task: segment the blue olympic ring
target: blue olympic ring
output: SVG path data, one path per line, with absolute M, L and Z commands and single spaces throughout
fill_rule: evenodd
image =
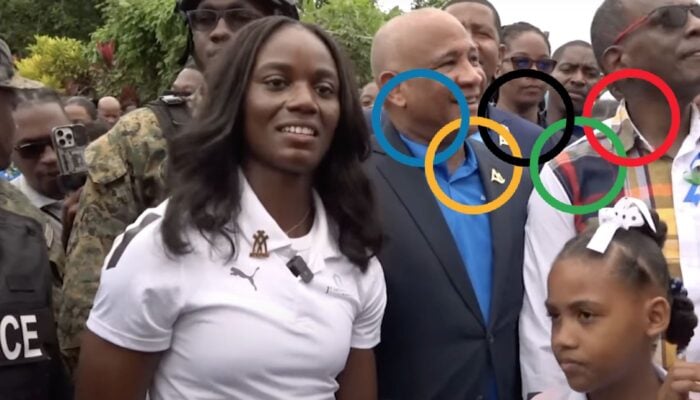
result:
M 393 147 L 388 141 L 382 129 L 381 122 L 381 114 L 383 105 L 390 91 L 401 83 L 407 80 L 415 78 L 423 78 L 432 80 L 442 84 L 450 90 L 457 100 L 460 110 L 460 117 L 463 122 L 460 126 L 455 140 L 445 149 L 436 155 L 435 160 L 435 164 L 443 163 L 456 153 L 463 145 L 467 137 L 470 117 L 470 113 L 468 104 L 461 89 L 453 80 L 442 74 L 433 70 L 425 69 L 412 69 L 398 74 L 388 81 L 381 89 L 376 97 L 372 112 L 371 120 L 373 129 L 378 143 L 386 152 L 391 157 L 398 162 L 411 167 L 423 167 L 424 161 L 416 157 L 405 155 Z

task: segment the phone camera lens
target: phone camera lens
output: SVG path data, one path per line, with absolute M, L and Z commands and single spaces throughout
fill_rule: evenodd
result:
M 67 134 L 66 137 L 67 140 L 72 140 L 73 138 L 74 137 L 70 134 Z
M 64 132 L 62 130 L 58 130 L 57 132 L 57 136 L 61 137 L 64 136 Z
M 66 142 L 65 140 L 61 139 L 60 138 L 59 143 L 61 146 L 65 146 Z

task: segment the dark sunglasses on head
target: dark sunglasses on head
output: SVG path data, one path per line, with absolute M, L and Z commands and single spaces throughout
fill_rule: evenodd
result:
M 668 29 L 678 29 L 684 27 L 687 22 L 689 12 L 693 14 L 696 18 L 700 18 L 700 4 L 694 4 L 692 5 L 673 5 L 660 7 L 654 10 L 647 15 L 632 23 L 617 36 L 613 44 L 618 44 L 627 36 L 647 24 L 661 26 Z
M 552 59 L 548 59 L 532 60 L 531 58 L 524 56 L 514 56 L 509 59 L 516 70 L 526 69 L 530 69 L 534 64 L 538 70 L 545 73 L 551 73 L 554 69 L 557 63 L 558 62 Z
M 234 31 L 239 29 L 243 26 L 252 21 L 264 17 L 260 14 L 249 10 L 238 8 L 223 10 L 201 9 L 188 11 L 187 15 L 190 26 L 192 30 L 209 32 L 214 29 L 218 25 L 219 20 L 223 18 L 230 30 Z
M 14 147 L 14 148 L 21 157 L 25 159 L 36 159 L 40 157 L 48 146 L 53 148 L 53 144 L 51 139 L 43 139 L 45 140 L 40 140 L 21 144 Z

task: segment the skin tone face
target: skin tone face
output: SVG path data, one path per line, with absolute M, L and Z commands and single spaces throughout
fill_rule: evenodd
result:
M 646 24 L 625 37 L 618 45 L 607 48 L 603 55 L 601 63 L 607 73 L 626 68 L 635 68 L 648 71 L 658 76 L 667 83 L 677 97 L 682 110 L 680 132 L 667 154 L 675 157 L 690 129 L 691 113 L 690 105 L 700 91 L 700 19 L 689 13 L 685 26 L 681 28 L 666 28 L 658 24 Z M 636 80 L 630 80 L 616 85 L 627 101 L 627 109 L 636 126 L 653 148 L 658 148 L 667 137 L 670 120 L 667 101 L 660 91 L 652 85 Z M 623 0 L 625 21 L 633 22 L 662 6 L 696 4 L 692 0 Z
M 204 76 L 198 71 L 193 69 L 187 68 L 181 71 L 172 85 L 172 91 L 179 95 L 186 97 L 191 95 L 196 92 L 198 88 L 204 84 Z
M 363 87 L 360 100 L 363 107 L 367 108 L 372 106 L 376 97 L 378 93 L 378 88 L 375 82 L 371 82 Z
M 98 114 L 101 119 L 111 127 L 114 126 L 121 116 L 122 115 L 121 106 L 119 102 L 116 98 L 112 97 L 104 97 L 98 101 Z
M 223 18 L 218 21 L 215 28 L 209 31 L 193 30 L 193 40 L 196 58 L 198 65 L 204 68 L 216 57 L 224 50 L 226 43 L 230 42 L 235 36 L 236 32 L 249 21 L 255 18 L 260 18 L 272 14 L 273 10 L 264 2 L 249 0 L 205 0 L 199 4 L 198 9 L 221 10 L 237 9 L 241 11 L 241 17 L 239 22 L 233 27 L 228 25 Z
M 92 122 L 92 119 L 86 109 L 76 104 L 71 104 L 64 107 L 65 112 L 72 123 L 79 123 L 86 124 Z
M 538 104 L 543 100 L 547 86 L 545 82 L 539 80 L 528 78 L 520 78 L 504 84 L 499 90 L 500 93 L 498 105 L 506 109 L 531 119 L 532 115 L 523 115 L 534 113 L 534 122 L 538 121 L 536 116 Z M 543 37 L 535 32 L 525 32 L 511 39 L 507 46 L 505 55 L 501 69 L 503 74 L 515 70 L 510 57 L 527 57 L 534 61 L 546 59 L 549 59 L 549 49 Z M 535 64 L 531 68 L 536 69 Z
M 0 170 L 9 167 L 15 132 L 15 123 L 12 115 L 13 103 L 12 95 L 7 89 L 0 89 Z
M 598 398 L 612 399 L 645 398 L 645 396 L 629 397 L 636 390 L 644 390 L 655 395 L 661 384 L 654 371 L 651 361 L 654 339 L 668 327 L 670 308 L 667 301 L 656 287 L 644 289 L 634 288 L 616 273 L 611 266 L 599 259 L 592 260 L 579 257 L 572 257 L 556 261 L 549 275 L 546 306 L 552 320 L 552 350 L 565 375 L 570 387 L 577 392 L 598 394 Z M 614 392 L 620 397 L 610 397 Z
M 426 9 L 416 11 L 397 18 L 383 28 L 384 32 L 375 37 L 375 46 L 378 54 L 385 49 L 393 52 L 391 58 L 387 59 L 386 65 L 378 75 L 381 86 L 402 71 L 417 68 L 427 68 L 442 73 L 457 84 L 467 102 L 472 115 L 476 115 L 479 101 L 485 87 L 486 79 L 481 65 L 476 44 L 458 20 L 446 12 Z M 427 144 L 441 127 L 461 116 L 456 97 L 443 85 L 428 79 L 414 79 L 402 83 L 388 95 L 386 108 L 389 112 L 393 122 L 402 134 L 419 143 Z M 449 139 L 444 141 L 444 145 L 449 145 Z
M 244 170 L 261 169 L 271 169 L 287 174 L 298 174 L 311 175 L 328 150 L 333 139 L 340 114 L 339 92 L 340 86 L 334 59 L 324 43 L 313 34 L 300 27 L 286 27 L 275 33 L 259 52 L 247 94 L 245 116 L 245 140 L 249 156 L 244 161 Z
M 601 79 L 602 75 L 595 58 L 592 48 L 577 45 L 573 45 L 566 48 L 560 56 L 557 64 L 552 74 L 566 89 L 572 101 L 576 115 L 581 115 L 584 101 L 593 86 Z M 550 90 L 550 98 L 558 111 L 562 114 L 565 112 L 563 103 L 561 99 L 555 91 Z
M 451 14 L 457 18 L 471 35 L 478 48 L 480 60 L 486 77 L 490 80 L 496 75 L 498 66 L 500 65 L 503 57 L 504 47 L 500 45 L 500 38 L 493 11 L 488 7 L 484 5 L 475 3 L 458 3 L 447 7 L 445 11 Z
M 696 96 L 700 87 L 700 23 L 700 19 L 688 12 L 688 19 L 684 27 L 676 29 L 669 29 L 653 24 L 646 24 L 627 36 L 620 44 L 624 49 L 625 57 L 622 61 L 630 67 L 643 69 L 654 73 L 658 75 L 671 86 L 679 97 L 684 97 L 689 102 Z M 626 21 L 634 21 L 648 14 L 653 10 L 662 6 L 695 4 L 697 2 L 686 0 L 642 0 L 636 1 L 624 0 Z M 649 91 L 658 90 L 650 87 Z M 664 60 L 661 64 L 658 60 Z
M 68 125 L 70 121 L 59 104 L 55 103 L 44 103 L 44 104 L 20 106 L 14 113 L 14 117 L 17 127 L 15 138 L 15 146 L 32 143 L 42 142 L 46 143 L 50 141 L 52 129 L 57 126 Z M 61 199 L 62 195 L 58 183 L 59 170 L 55 151 L 51 145 L 45 144 L 42 152 L 36 157 L 24 158 L 16 149 L 13 154 L 13 161 L 32 188 L 45 196 L 56 199 Z

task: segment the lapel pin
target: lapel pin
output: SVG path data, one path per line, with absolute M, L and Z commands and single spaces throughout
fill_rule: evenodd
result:
M 269 255 L 267 248 L 267 244 L 266 242 L 269 237 L 265 233 L 263 230 L 258 230 L 253 237 L 254 241 L 252 251 L 250 254 L 250 257 L 255 258 L 267 258 Z
M 501 173 L 494 169 L 492 169 L 491 174 L 491 180 L 492 182 L 496 182 L 500 184 L 504 184 L 505 182 L 505 180 L 501 174 Z

